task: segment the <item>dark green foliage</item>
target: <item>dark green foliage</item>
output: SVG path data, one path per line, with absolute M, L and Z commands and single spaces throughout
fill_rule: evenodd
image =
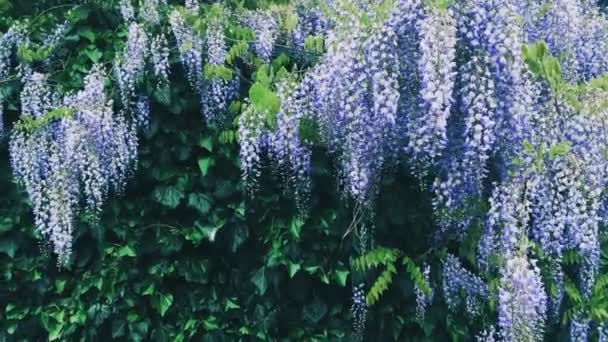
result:
M 351 237 L 341 239 L 352 216 L 336 195 L 332 174 L 336 172 L 322 152 L 316 154 L 314 188 L 310 218 L 303 220 L 289 198 L 270 176 L 261 180 L 260 192 L 250 199 L 246 197 L 241 182 L 234 126 L 216 134 L 201 125 L 198 102 L 180 72 L 175 71 L 169 88 L 156 89 L 154 85 L 147 85 L 153 112 L 150 130 L 141 134 L 140 161 L 123 195 L 112 194 L 100 222 L 90 222 L 84 215 L 77 226 L 72 262 L 68 268 L 58 269 L 54 256 L 34 231 L 31 212 L 25 196 L 12 180 L 6 138 L 0 144 L 0 340 L 95 340 L 155 341 L 348 340 L 350 333 Z M 52 80 L 64 91 L 78 89 L 86 73 L 95 62 L 111 63 L 124 44 L 125 32 L 116 13 L 94 2 L 90 5 L 76 7 L 68 16 L 72 25 L 65 42 L 53 52 L 62 56 Z M 379 244 L 408 249 L 412 235 L 424 239 L 428 226 L 419 219 L 428 217 L 429 202 L 412 196 L 417 190 L 417 184 L 395 187 L 395 179 L 385 181 L 392 190 L 379 206 L 377 231 Z M 426 334 L 413 321 L 414 300 L 410 277 L 403 271 L 395 276 L 394 286 L 387 291 L 371 318 L 369 337 L 377 340 L 420 339 Z M 17 122 L 19 83 L 9 82 L 0 86 L 8 100 L 6 122 L 10 127 Z M 41 31 L 63 20 L 64 7 L 44 16 L 32 29 Z M 264 68 L 251 77 L 266 92 L 272 72 Z M 11 9 L 11 15 L 35 15 L 39 10 L 18 4 Z M 274 93 L 268 92 L 270 102 L 262 101 L 259 105 L 275 113 Z M 274 63 L 275 71 L 290 62 L 281 54 Z M 426 336 L 446 334 L 429 326 Z M 240 113 L 241 106 L 234 102 L 230 111 Z M 424 247 L 417 243 L 413 252 L 421 252 Z M 417 210 L 424 202 L 426 214 Z M 306 137 L 314 139 L 314 128 Z M 234 48 L 234 58 L 239 55 L 238 48 Z M 433 319 L 444 321 L 439 314 Z

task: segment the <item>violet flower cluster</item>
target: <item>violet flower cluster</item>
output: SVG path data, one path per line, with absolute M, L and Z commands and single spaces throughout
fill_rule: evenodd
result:
M 426 312 L 426 308 L 432 303 L 434 296 L 434 292 L 431 288 L 431 293 L 427 294 L 415 283 L 416 304 L 416 321 L 421 325 L 423 324 Z M 425 282 L 430 285 L 430 265 L 425 265 L 423 272 L 423 277 Z
M 419 47 L 420 58 L 419 65 L 420 85 L 419 94 L 421 110 L 414 112 L 408 128 L 409 142 L 407 147 L 412 156 L 413 162 L 419 165 L 422 173 L 430 166 L 440 157 L 447 143 L 447 126 L 454 100 L 453 96 L 456 73 L 455 69 L 456 45 L 456 21 L 451 9 L 431 8 L 418 23 Z
M 158 86 L 167 85 L 169 81 L 168 79 L 170 71 L 169 58 L 170 54 L 167 40 L 164 34 L 162 33 L 155 36 L 152 40 L 150 44 L 151 56 L 151 60 L 153 72 L 158 81 Z
M 352 304 L 351 309 L 353 317 L 354 341 L 363 341 L 367 317 L 367 310 L 368 310 L 365 297 L 365 287 L 363 283 L 359 283 L 353 287 Z
M 234 72 L 231 79 L 225 79 L 213 74 L 210 79 L 206 79 L 204 83 L 204 92 L 201 98 L 201 106 L 204 120 L 210 125 L 214 127 L 223 127 L 226 123 L 227 117 L 225 113 L 231 100 L 237 93 L 239 85 L 239 78 Z M 227 54 L 227 46 L 225 41 L 224 28 L 220 18 L 214 18 L 209 24 L 205 38 L 206 63 L 213 68 L 224 67 Z
M 197 94 L 202 94 L 203 72 L 203 39 L 187 24 L 185 19 L 181 12 L 177 10 L 173 10 L 169 15 L 169 21 L 171 29 L 176 41 L 181 63 L 185 70 L 190 84 Z
M 546 316 L 547 296 L 540 275 L 540 271 L 534 260 L 530 260 L 525 256 L 518 255 L 508 259 L 502 275 L 498 307 L 498 324 L 503 341 L 537 341 L 543 339 Z
M 33 73 L 27 78 L 22 95 L 22 118 L 39 122 L 46 119 L 51 121 L 42 126 L 16 128 L 11 132 L 10 149 L 11 163 L 15 177 L 25 188 L 32 206 L 36 228 L 43 237 L 49 241 L 58 257 L 58 263 L 63 265 L 70 261 L 74 223 L 79 213 L 85 212 L 97 218 L 110 190 L 121 191 L 137 156 L 137 138 L 134 126 L 127 123 L 122 116 L 114 114 L 112 102 L 105 93 L 104 86 L 106 76 L 102 68 L 96 65 L 85 78 L 83 90 L 62 97 L 49 87 L 46 74 Z M 64 114 L 58 118 L 48 118 L 50 112 L 62 110 Z
M 255 35 L 254 49 L 256 56 L 260 58 L 265 63 L 269 63 L 278 37 L 278 24 L 271 11 L 264 11 L 258 10 L 250 13 L 245 20 L 245 24 L 253 30 Z
M 489 294 L 488 287 L 480 277 L 476 276 L 462 266 L 458 258 L 452 255 L 448 255 L 443 261 L 443 269 L 442 288 L 445 302 L 450 310 L 454 312 L 463 305 L 467 313 L 473 317 L 479 315 L 484 301 L 488 298 Z M 464 299 L 462 296 L 464 293 Z
M 135 97 L 138 83 L 140 79 L 144 76 L 145 69 L 149 53 L 149 39 L 147 33 L 142 25 L 135 22 L 132 22 L 129 27 L 126 45 L 121 59 L 116 67 L 116 75 L 118 86 L 120 90 L 122 105 L 129 110 L 131 106 L 132 99 Z

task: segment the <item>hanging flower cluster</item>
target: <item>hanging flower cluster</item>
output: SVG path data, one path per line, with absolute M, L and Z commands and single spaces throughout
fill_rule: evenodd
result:
M 137 156 L 137 137 L 133 126 L 128 124 L 122 116 L 114 114 L 112 101 L 105 95 L 104 86 L 106 75 L 99 66 L 93 68 L 84 81 L 84 89 L 73 94 L 66 95 L 62 98 L 49 87 L 46 75 L 34 73 L 27 78 L 21 97 L 22 103 L 21 125 L 12 130 L 10 145 L 11 162 L 15 177 L 25 187 L 33 208 L 36 228 L 51 244 L 60 264 L 69 262 L 72 246 L 72 234 L 77 216 L 81 212 L 86 212 L 94 217 L 98 216 L 109 190 L 120 191 Z
M 210 76 L 204 81 L 204 92 L 201 98 L 201 104 L 203 116 L 207 122 L 213 126 L 224 126 L 226 117 L 225 112 L 231 99 L 235 96 L 239 86 L 238 77 L 231 71 L 225 75 L 221 72 L 229 71 L 224 66 L 227 54 L 227 46 L 225 41 L 224 28 L 221 17 L 217 18 L 213 18 L 209 24 L 205 38 L 205 49 L 207 57 L 207 66 Z
M 148 36 L 143 26 L 134 22 L 129 25 L 127 40 L 124 52 L 121 60 L 119 61 L 116 74 L 118 86 L 120 90 L 121 98 L 123 106 L 129 108 L 136 91 L 136 87 L 145 70 L 147 58 L 149 53 L 149 41 Z
M 432 174 L 433 203 L 440 231 L 464 240 L 474 222 L 486 226 L 479 246 L 478 266 L 481 270 L 500 275 L 499 300 L 504 301 L 497 329 L 504 340 L 541 339 L 548 311 L 558 312 L 563 295 L 564 275 L 560 261 L 565 250 L 576 250 L 583 260 L 578 271 L 579 285 L 584 296 L 589 296 L 598 271 L 599 252 L 598 231 L 602 213 L 602 193 L 606 179 L 604 112 L 600 99 L 606 94 L 597 89 L 565 94 L 561 88 L 574 87 L 604 73 L 605 39 L 608 19 L 588 2 L 570 1 L 539 2 L 474 0 L 460 3 L 438 2 L 434 4 L 413 0 L 396 1 L 388 12 L 377 11 L 357 1 L 343 0 L 328 4 L 334 15 L 324 36 L 327 48 L 319 63 L 301 79 L 301 87 L 307 90 L 303 110 L 318 125 L 322 143 L 338 161 L 343 193 L 361 206 L 372 211 L 380 177 L 387 167 L 406 156 L 414 174 L 423 182 Z M 455 311 L 462 289 L 467 293 L 466 310 L 476 315 L 490 294 L 482 279 L 463 269 L 454 256 L 444 261 L 444 292 L 447 304 Z M 258 113 L 260 122 L 241 126 L 241 141 L 245 183 L 254 181 L 260 171 L 260 156 L 267 143 L 284 144 L 278 151 L 287 151 L 287 138 L 274 141 L 264 134 L 266 115 Z M 557 88 L 554 74 L 548 77 L 523 57 L 522 46 L 544 39 L 550 49 L 543 56 L 567 55 L 568 68 L 552 67 L 563 81 Z M 546 252 L 553 267 L 549 275 L 559 289 L 551 298 L 546 295 L 532 251 L 528 248 L 533 242 Z M 297 150 L 289 154 L 276 153 L 278 165 L 285 165 L 289 159 L 299 155 Z M 489 202 L 489 210 L 485 215 L 480 212 L 484 202 Z M 529 296 L 535 297 L 528 307 L 521 307 Z M 281 105 L 291 106 L 291 101 L 281 98 Z M 363 12 L 372 22 L 359 20 Z M 283 124 L 283 117 L 279 115 L 276 123 Z M 574 325 L 589 322 L 583 318 Z M 559 33 L 567 30 L 562 40 Z
M 195 92 L 200 94 L 202 90 L 203 64 L 203 41 L 193 29 L 188 26 L 182 13 L 177 10 L 173 10 L 169 16 L 169 22 L 176 41 L 179 52 L 180 60 L 186 72 L 189 81 Z
M 238 23 L 249 28 L 254 36 L 251 47 L 256 58 L 247 61 L 247 68 L 270 63 L 283 39 L 291 48 L 303 49 L 307 38 L 322 39 L 327 50 L 303 76 L 266 74 L 265 81 L 256 79 L 238 122 L 241 164 L 245 186 L 253 189 L 267 159 L 278 170 L 301 211 L 306 212 L 311 189 L 312 134 L 336 161 L 341 194 L 355 205 L 356 219 L 373 212 L 383 174 L 403 163 L 431 192 L 440 237 L 464 241 L 474 225 L 482 227 L 476 265 L 484 277 L 499 276 L 496 292 L 449 254 L 443 261 L 442 291 L 451 312 L 464 308 L 471 317 L 479 314 L 488 298 L 498 299 L 498 323 L 479 337 L 509 341 L 542 340 L 548 315 L 559 315 L 566 274 L 561 262 L 566 251 L 575 251 L 582 259 L 575 271 L 583 298 L 589 299 L 600 267 L 599 228 L 605 214 L 603 191 L 607 181 L 605 85 L 596 86 L 608 69 L 608 20 L 591 1 L 565 0 L 546 1 L 492 0 L 448 1 L 399 0 L 389 1 L 334 0 L 321 7 L 297 7 L 293 31 L 285 36 L 276 9 L 237 12 Z M 150 100 L 140 90 L 145 77 L 152 74 L 160 86 L 168 85 L 170 46 L 174 40 L 180 63 L 200 102 L 205 122 L 214 128 L 226 124 L 228 105 L 239 89 L 238 68 L 225 62 L 234 56 L 225 34 L 232 31 L 222 18 L 207 18 L 203 25 L 191 25 L 191 17 L 203 12 L 197 0 L 185 0 L 185 7 L 166 11 L 165 0 L 142 0 L 137 11 L 130 0 L 120 0 L 118 9 L 128 28 L 126 47 L 114 66 L 122 110 L 118 116 L 104 90 L 105 74 L 101 67 L 95 67 L 86 78 L 83 90 L 63 96 L 50 89 L 46 77 L 24 62 L 19 69 L 23 83 L 21 120 L 11 134 L 10 151 L 15 177 L 24 185 L 33 207 L 36 227 L 52 244 L 62 264 L 69 260 L 74 226 L 78 214 L 84 212 L 97 216 L 110 190 L 120 191 L 136 158 L 137 143 L 136 128 L 150 124 Z M 15 47 L 30 42 L 18 24 L 0 37 L 0 82 L 8 76 Z M 367 309 L 363 285 L 354 287 L 353 308 L 357 335 L 362 337 Z M 590 315 L 582 310 L 573 316 L 570 328 L 572 340 L 586 340 L 590 330 Z M 542 273 L 558 288 L 548 297 L 537 262 L 541 257 L 532 246 L 540 248 L 551 270 Z M 45 38 L 45 47 L 56 45 L 69 27 L 63 23 Z M 419 320 L 431 299 L 417 290 Z M 167 39 L 162 29 L 165 13 L 173 38 Z M 0 98 L 0 135 L 2 131 L 2 102 Z M 207 27 L 204 36 L 198 33 L 200 27 Z
M 432 288 L 429 296 L 415 283 L 416 305 L 416 321 L 422 325 L 424 321 L 427 306 L 431 304 L 433 300 L 434 293 Z M 430 283 L 430 266 L 427 264 L 423 271 L 423 277 L 426 284 Z
M 271 58 L 278 35 L 278 24 L 271 12 L 258 10 L 251 13 L 245 18 L 245 24 L 253 30 L 255 35 L 254 52 L 264 63 L 269 63 Z
M 161 33 L 153 38 L 150 44 L 152 68 L 154 74 L 158 80 L 158 86 L 168 85 L 168 79 L 170 71 L 169 58 L 169 49 L 167 40 L 164 34 Z
M 11 57 L 19 44 L 25 39 L 24 27 L 19 24 L 12 25 L 7 32 L 0 36 L 0 82 L 5 80 L 9 74 L 12 62 Z M 4 134 L 4 100 L 0 94 L 0 139 Z
M 306 5 L 303 4 L 297 7 L 297 22 L 295 27 L 291 33 L 290 42 L 296 49 L 303 50 L 305 47 L 306 39 L 310 37 L 314 37 L 327 31 L 329 22 L 325 15 L 323 13 L 319 6 L 311 3 L 306 3 Z
M 456 21 L 450 9 L 432 8 L 418 23 L 419 47 L 420 60 L 419 65 L 420 85 L 419 93 L 420 99 L 420 110 L 413 113 L 408 132 L 409 138 L 408 149 L 412 155 L 412 159 L 424 170 L 434 163 L 441 154 L 447 143 L 447 125 L 453 103 L 453 94 L 455 77 L 456 37 Z
M 502 276 L 498 308 L 498 324 L 501 329 L 501 335 L 505 341 L 535 341 L 543 339 L 546 314 L 547 296 L 540 275 L 540 271 L 533 261 L 529 261 L 525 256 L 516 256 L 508 260 Z
M 449 308 L 453 311 L 457 310 L 462 304 L 461 292 L 465 294 L 464 303 L 467 313 L 473 317 L 479 315 L 484 300 L 488 298 L 489 294 L 488 288 L 482 279 L 476 276 L 462 266 L 458 258 L 452 255 L 448 255 L 443 262 L 443 272 L 442 287 L 445 301 Z
M 351 309 L 353 316 L 354 340 L 357 341 L 362 341 L 364 337 L 365 328 L 366 322 L 367 310 L 367 306 L 365 298 L 364 283 L 359 283 L 353 287 L 352 305 Z

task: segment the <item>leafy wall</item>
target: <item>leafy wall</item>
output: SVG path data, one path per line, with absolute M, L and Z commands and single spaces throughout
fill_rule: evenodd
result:
M 351 266 L 357 249 L 353 234 L 344 236 L 345 230 L 351 223 L 353 210 L 339 193 L 336 176 L 341 171 L 322 146 L 314 146 L 309 216 L 303 219 L 292 198 L 272 173 L 263 173 L 254 196 L 248 193 L 241 177 L 239 151 L 234 124 L 219 131 L 202 124 L 198 100 L 182 70 L 176 53 L 172 53 L 170 87 L 160 87 L 146 79 L 142 87 L 151 100 L 151 121 L 148 129 L 140 133 L 139 162 L 122 194 L 111 193 L 99 221 L 83 215 L 77 219 L 71 263 L 58 268 L 56 257 L 36 232 L 26 193 L 13 180 L 6 137 L 0 144 L 0 340 L 61 340 L 252 341 L 333 341 L 352 340 L 352 287 L 363 280 L 371 283 L 388 268 L 395 267 L 396 274 L 381 287 L 368 314 L 366 341 L 466 341 L 495 322 L 496 301 L 489 303 L 478 320 L 450 312 L 438 289 L 422 323 L 416 321 L 416 269 L 400 258 L 406 255 L 413 265 L 429 264 L 432 284 L 441 284 L 441 261 L 449 252 L 459 256 L 468 269 L 475 267 L 481 227 L 474 227 L 464 241 L 435 242 L 431 195 L 404 167 L 383 176 L 372 224 L 375 245 L 397 249 L 398 262 L 389 262 L 393 254 L 379 256 L 379 266 L 368 272 Z M 71 26 L 61 46 L 55 51 L 53 80 L 64 90 L 80 89 L 84 76 L 96 62 L 111 67 L 122 50 L 127 31 L 114 1 L 93 1 L 76 5 L 62 1 L 0 2 L 0 27 L 4 32 L 14 19 L 30 17 L 29 31 L 37 38 L 67 16 Z M 608 318 L 603 290 L 608 282 L 600 275 L 592 302 L 585 304 L 573 286 L 566 288 L 565 313 L 561 319 L 549 322 L 547 340 L 567 340 L 570 308 L 585 306 L 597 321 Z M 19 82 L 0 82 L 0 92 L 6 102 L 5 123 L 16 123 L 20 115 Z M 311 66 L 317 54 L 298 55 L 287 47 L 278 47 L 271 69 L 276 73 L 283 64 Z M 246 98 L 257 70 L 249 65 L 238 65 L 243 74 L 238 99 Z M 566 267 L 573 267 L 579 261 L 574 254 L 565 256 Z M 266 1 L 245 1 L 243 6 L 255 9 Z M 230 107 L 236 117 L 245 104 L 241 101 Z M 491 277 L 490 288 L 496 290 L 499 280 Z M 601 274 L 606 270 L 606 258 L 602 253 Z

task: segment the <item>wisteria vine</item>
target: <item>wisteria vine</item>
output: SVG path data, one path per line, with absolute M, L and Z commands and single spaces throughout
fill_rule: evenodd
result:
M 438 228 L 432 243 L 448 240 L 465 241 L 478 227 L 482 231 L 476 250 L 476 275 L 454 255 L 443 253 L 441 287 L 444 301 L 452 313 L 463 309 L 473 318 L 486 310 L 488 302 L 496 302 L 496 323 L 478 334 L 478 340 L 530 341 L 544 339 L 547 322 L 560 312 L 568 279 L 563 259 L 568 252 L 579 256 L 574 282 L 583 299 L 590 300 L 599 271 L 600 229 L 606 218 L 604 191 L 608 174 L 606 126 L 608 86 L 608 19 L 592 1 L 566 0 L 543 1 L 493 0 L 447 1 L 398 0 L 388 1 L 335 0 L 320 4 L 303 0 L 282 11 L 280 6 L 254 10 L 228 8 L 218 4 L 208 6 L 189 0 L 182 6 L 171 6 L 163 0 L 142 0 L 137 7 L 129 0 L 120 0 L 117 11 L 123 19 L 126 41 L 111 70 L 97 64 L 90 70 L 80 91 L 63 94 L 49 85 L 49 75 L 22 61 L 17 70 L 22 85 L 20 118 L 8 134 L 11 163 L 16 178 L 29 195 L 37 230 L 50 242 L 62 265 L 69 262 L 76 220 L 83 212 L 97 218 L 110 191 L 122 191 L 137 161 L 138 129 L 150 126 L 150 101 L 142 83 L 149 76 L 160 90 L 170 86 L 172 51 L 199 100 L 204 123 L 218 131 L 231 124 L 230 101 L 239 97 L 244 81 L 252 84 L 237 123 L 243 181 L 252 196 L 267 162 L 281 175 L 286 189 L 292 193 L 300 213 L 306 215 L 312 193 L 311 159 L 315 145 L 323 146 L 334 159 L 342 196 L 353 209 L 353 221 L 349 229 L 362 239 L 360 254 L 373 244 L 370 234 L 383 175 L 400 167 L 412 173 L 433 195 L 434 218 Z M 0 37 L 0 82 L 8 78 L 17 52 L 30 44 L 25 25 L 17 23 Z M 268 65 L 280 55 L 278 47 L 306 52 L 311 42 L 324 42 L 315 64 L 293 72 Z M 354 285 L 353 312 L 357 338 L 363 338 L 366 310 L 363 282 Z M 579 308 L 571 317 L 571 340 L 587 340 L 592 327 L 591 313 Z M 70 28 L 66 21 L 47 34 L 41 47 L 50 51 Z M 417 288 L 417 321 L 422 321 L 435 296 L 426 296 Z M 108 72 L 114 73 L 118 102 L 107 93 Z M 4 134 L 3 101 L 0 97 L 0 137 Z M 257 68 L 253 82 L 241 74 Z M 423 278 L 434 282 L 428 267 Z M 603 325 L 597 327 L 600 338 L 606 334 Z M 496 289 L 486 283 L 496 279 Z M 549 294 L 547 280 L 555 290 Z

